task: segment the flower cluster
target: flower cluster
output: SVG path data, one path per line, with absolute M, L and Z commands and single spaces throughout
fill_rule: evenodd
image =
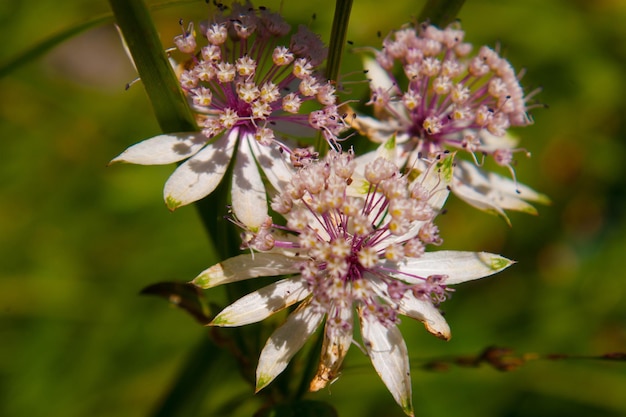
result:
M 288 178 L 293 151 L 285 135 L 296 131 L 299 138 L 320 132 L 332 147 L 338 147 L 338 136 L 346 127 L 338 111 L 334 85 L 320 77 L 316 70 L 326 55 L 326 50 L 319 38 L 302 25 L 290 39 L 284 40 L 292 29 L 281 17 L 265 8 L 255 9 L 249 2 L 245 4 L 234 3 L 228 14 L 223 10 L 210 21 L 199 26 L 208 44 L 199 48 L 193 23 L 174 39 L 177 49 L 188 57 L 178 68 L 178 78 L 195 114 L 201 132 L 161 135 L 132 146 L 112 161 L 142 164 L 166 164 L 186 160 L 172 175 L 165 185 L 164 196 L 167 206 L 171 209 L 197 201 L 214 191 L 228 169 L 232 156 L 236 153 L 232 182 L 232 207 L 237 217 L 249 227 L 258 228 L 267 215 L 267 203 L 265 186 L 256 164 L 276 189 Z
M 371 83 L 371 100 L 367 103 L 373 106 L 375 118 L 364 116 L 354 119 L 354 126 L 373 141 L 384 143 L 392 138 L 397 145 L 398 163 L 411 167 L 420 164 L 421 155 L 433 156 L 447 149 L 466 151 L 472 155 L 475 164 L 460 162 L 452 187 L 454 192 L 469 203 L 479 208 L 504 215 L 504 208 L 534 213 L 534 208 L 523 200 L 545 202 L 545 197 L 515 182 L 476 169 L 476 154 L 490 155 L 497 164 L 508 168 L 514 178 L 511 165 L 514 152 L 524 150 L 515 148 L 515 141 L 506 133 L 510 126 L 526 126 L 532 122 L 527 113 L 527 103 L 533 95 L 525 96 L 516 73 L 510 63 L 491 48 L 482 45 L 475 57 L 469 57 L 472 46 L 464 41 L 464 33 L 456 24 L 443 30 L 431 25 L 424 25 L 417 29 L 411 27 L 395 31 L 383 41 L 383 49 L 375 50 L 375 59 L 366 56 L 365 63 Z
M 296 303 L 301 303 L 283 325 L 273 332 L 261 353 L 256 374 L 257 390 L 264 388 L 284 369 L 293 356 L 325 319 L 323 345 L 318 370 L 310 385 L 312 391 L 319 390 L 336 377 L 353 339 L 353 315 L 356 310 L 365 349 L 380 377 L 407 414 L 412 415 L 410 368 L 406 345 L 397 327 L 400 314 L 423 322 L 428 331 L 443 339 L 450 338 L 449 327 L 437 307 L 446 298 L 450 285 L 491 275 L 513 263 L 497 254 L 448 251 L 425 252 L 426 245 L 442 243 L 433 221 L 447 198 L 447 187 L 452 176 L 452 154 L 440 159 L 414 180 L 400 173 L 395 163 L 380 157 L 364 166 L 358 166 L 352 154 L 331 152 L 326 158 L 303 167 L 272 202 L 272 208 L 286 217 L 286 227 L 277 226 L 268 221 L 249 246 L 265 252 L 237 256 L 210 267 L 192 281 L 202 288 L 263 276 L 291 275 L 239 299 L 219 313 L 210 324 L 216 326 L 238 326 L 260 321 L 273 314 Z
M 201 24 L 202 31 L 206 36 L 208 44 L 198 51 L 192 26 L 174 40 L 178 49 L 190 55 L 189 68 L 184 68 L 179 75 L 181 86 L 191 100 L 193 109 L 198 113 L 198 120 L 204 134 L 210 139 L 232 129 L 239 129 L 242 133 L 252 135 L 261 145 L 269 145 L 276 140 L 273 126 L 284 122 L 307 126 L 321 131 L 329 142 L 335 143 L 342 127 L 337 113 L 335 89 L 329 81 L 322 81 L 314 71 L 326 56 L 326 50 L 320 40 L 302 25 L 291 39 L 289 47 L 275 43 L 288 34 L 291 28 L 280 16 L 265 9 L 254 9 L 249 4 L 242 5 L 235 3 L 229 16 L 217 16 L 214 22 Z M 307 101 L 316 101 L 322 109 L 311 115 L 300 113 L 301 106 Z
M 231 184 L 232 221 L 244 229 L 242 248 L 250 251 L 227 259 L 203 271 L 191 283 L 203 289 L 260 277 L 277 277 L 274 282 L 234 301 L 212 319 L 210 326 L 235 327 L 257 322 L 294 305 L 284 324 L 273 331 L 260 354 L 256 375 L 256 391 L 265 388 L 280 374 L 313 333 L 323 325 L 323 342 L 317 371 L 309 386 L 315 392 L 336 378 L 353 340 L 357 322 L 364 350 L 385 385 L 406 414 L 413 415 L 409 355 L 398 325 L 402 316 L 422 322 L 430 333 L 447 341 L 451 330 L 438 308 L 456 284 L 489 276 L 508 267 L 514 262 L 497 254 L 430 249 L 443 243 L 434 221 L 451 191 L 474 206 L 506 216 L 503 210 L 535 211 L 527 201 L 545 201 L 545 197 L 516 182 L 511 164 L 516 145 L 508 136 L 508 127 L 530 125 L 528 100 L 510 63 L 486 46 L 470 59 L 471 46 L 463 41 L 464 33 L 455 25 L 442 30 L 430 25 L 401 29 L 387 37 L 373 58 L 364 59 L 370 79 L 372 116 L 351 117 L 351 126 L 381 146 L 376 151 L 358 156 L 340 147 L 340 136 L 348 124 L 338 110 L 335 86 L 316 72 L 327 52 L 318 37 L 301 25 L 290 38 L 291 27 L 281 17 L 265 8 L 254 8 L 249 1 L 226 8 L 215 2 L 220 12 L 198 26 L 202 37 L 197 37 L 193 23 L 174 39 L 175 51 L 186 58 L 174 66 L 181 87 L 197 120 L 198 131 L 160 135 L 130 147 L 112 161 L 150 165 L 182 162 L 166 182 L 163 197 L 171 210 L 212 194 L 229 171 Z M 510 168 L 513 180 L 482 171 L 477 155 L 491 156 L 497 164 Z M 323 157 L 325 149 L 298 148 L 293 144 L 312 134 L 322 136 L 331 150 Z M 471 154 L 473 161 L 457 159 L 457 154 Z M 268 194 L 275 217 L 269 217 Z

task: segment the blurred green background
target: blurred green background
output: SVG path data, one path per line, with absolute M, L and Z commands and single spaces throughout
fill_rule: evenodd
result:
M 108 161 L 129 145 L 160 132 L 140 83 L 124 92 L 124 85 L 136 77 L 110 24 L 82 33 L 0 79 L 0 417 L 148 416 L 155 411 L 188 354 L 206 331 L 187 315 L 158 298 L 138 296 L 139 290 L 157 281 L 190 279 L 207 266 L 208 245 L 195 208 L 187 207 L 170 214 L 162 203 L 162 185 L 174 167 L 106 166 Z M 484 365 L 478 368 L 453 367 L 440 373 L 417 368 L 420 360 L 476 354 L 489 345 L 507 346 L 520 353 L 595 355 L 626 350 L 626 120 L 626 2 L 619 0 L 468 0 L 459 15 L 468 40 L 476 45 L 500 43 L 504 55 L 519 69 L 528 69 L 522 81 L 527 90 L 544 87 L 537 99 L 551 108 L 533 110 L 534 125 L 517 131 L 533 158 L 518 158 L 518 179 L 553 198 L 553 205 L 539 208 L 539 217 L 512 213 L 513 228 L 452 198 L 446 215 L 438 219 L 445 248 L 493 251 L 517 260 L 518 264 L 496 277 L 460 286 L 444 307 L 454 336 L 448 343 L 428 335 L 419 323 L 404 321 L 402 327 L 415 365 L 413 380 L 417 416 L 626 416 L 626 364 L 618 362 L 583 360 L 530 362 L 513 372 L 503 373 Z M 109 11 L 105 1 L 0 2 L 0 65 L 53 34 Z M 341 378 L 331 388 L 307 397 L 332 403 L 342 416 L 399 416 L 403 415 L 361 352 L 353 347 Z M 376 32 L 388 33 L 419 13 L 423 2 L 355 0 L 348 36 L 355 46 L 380 45 Z M 201 415 L 251 415 L 260 404 L 250 401 L 224 405 L 234 395 L 250 399 L 253 391 L 234 374 L 223 375 L 217 387 L 207 391 Z M 333 3 L 283 1 L 283 11 L 292 24 L 309 23 L 327 42 Z M 165 47 L 179 31 L 178 18 L 197 21 L 207 16 L 207 4 L 198 1 L 153 12 Z M 359 69 L 358 56 L 347 53 L 341 72 L 345 74 Z M 279 2 L 268 1 L 262 4 L 278 10 Z

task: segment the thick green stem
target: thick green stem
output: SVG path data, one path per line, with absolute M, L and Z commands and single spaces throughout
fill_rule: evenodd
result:
M 161 43 L 157 32 L 146 6 L 142 0 L 109 0 L 117 23 L 123 35 L 131 54 L 145 89 L 151 102 L 160 127 L 166 133 L 192 131 L 196 130 L 196 125 L 194 119 Z
M 418 22 L 425 22 L 427 21 L 432 24 L 440 27 L 444 27 L 453 22 L 464 3 L 465 0 L 427 0 L 427 2 L 418 18 Z
M 337 0 L 331 33 L 326 71 L 326 77 L 330 80 L 337 81 L 340 69 L 342 55 L 346 42 L 348 25 L 352 6 L 353 0 Z
M 352 7 L 353 0 L 336 0 L 335 11 L 331 33 L 326 71 L 326 78 L 337 83 L 339 76 L 340 68 L 341 64 L 341 60 L 346 42 L 348 25 Z M 317 143 L 316 150 L 322 155 L 326 153 L 328 145 L 324 138 L 320 135 Z
M 312 342 L 314 343 L 308 354 L 307 361 L 304 368 L 301 372 L 302 376 L 301 380 L 294 397 L 296 399 L 301 399 L 309 390 L 310 383 L 316 373 L 323 345 L 323 341 L 325 336 L 324 332 L 325 330 L 323 325 L 322 330 L 315 335 Z
M 141 0 L 110 0 L 111 8 L 132 56 L 140 77 L 154 110 L 159 125 L 164 133 L 186 132 L 198 130 L 192 113 L 162 46 L 157 32 L 145 3 Z M 153 415 L 158 416 L 184 416 L 197 414 L 202 401 L 212 384 L 219 383 L 219 375 L 213 374 L 223 361 L 223 350 L 216 347 L 205 334 L 197 348 L 190 354 L 186 364 L 159 408 Z M 219 213 L 227 200 L 228 186 L 223 184 L 216 191 L 196 206 L 208 232 L 209 250 L 207 262 L 213 263 L 235 254 L 230 244 L 216 246 L 212 238 L 223 236 L 225 221 Z
M 110 0 L 110 4 L 117 23 L 125 40 L 154 111 L 159 125 L 164 133 L 188 132 L 197 130 L 195 120 L 162 45 L 148 9 L 143 0 Z M 224 247 L 215 245 L 211 237 L 218 236 L 219 215 L 214 211 L 218 203 L 226 200 L 215 192 L 207 201 L 197 204 L 198 210 L 208 234 L 210 247 L 208 262 L 216 262 L 227 253 L 219 253 Z
M 225 358 L 226 351 L 218 347 L 205 335 L 188 357 L 170 390 L 152 414 L 152 417 L 165 417 L 202 415 L 202 406 L 213 384 L 223 378 L 224 373 L 229 372 L 228 368 L 230 364 Z

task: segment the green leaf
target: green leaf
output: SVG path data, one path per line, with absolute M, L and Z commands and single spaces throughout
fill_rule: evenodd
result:
M 210 310 L 201 290 L 192 284 L 175 282 L 162 282 L 150 285 L 141 290 L 140 294 L 149 295 L 155 295 L 165 299 L 176 306 L 184 310 L 193 316 L 197 321 L 203 325 L 207 325 L 211 321 Z
M 0 78 L 5 76 L 14 71 L 21 66 L 33 60 L 42 56 L 55 47 L 67 40 L 87 30 L 100 25 L 113 22 L 113 17 L 111 14 L 105 14 L 92 19 L 88 21 L 66 29 L 48 38 L 25 50 L 5 63 L 0 65 Z
M 155 417 L 194 416 L 202 415 L 203 405 L 216 381 L 223 381 L 225 373 L 231 372 L 232 365 L 228 359 L 227 351 L 221 349 L 205 336 L 190 354 L 177 377 L 176 382 L 163 398 L 160 404 L 150 416 Z
M 95 17 L 85 22 L 79 23 L 61 31 L 41 41 L 13 57 L 8 61 L 0 65 L 0 78 L 5 76 L 16 70 L 23 65 L 42 56 L 65 41 L 85 31 L 101 25 L 113 23 L 114 18 L 112 13 L 106 13 Z M 153 5 L 150 9 L 157 10 L 199 0 L 179 0 L 177 1 L 170 1 Z

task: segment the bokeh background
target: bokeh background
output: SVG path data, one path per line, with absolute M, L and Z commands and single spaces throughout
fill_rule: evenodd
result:
M 158 298 L 138 295 L 141 289 L 157 281 L 189 280 L 207 266 L 208 247 L 199 217 L 192 206 L 170 213 L 161 201 L 162 185 L 174 167 L 106 166 L 108 161 L 129 145 L 160 132 L 140 83 L 125 92 L 124 85 L 136 77 L 110 24 L 81 33 L 2 77 L 0 86 L 0 415 L 10 417 L 149 416 L 155 411 L 189 353 L 207 331 L 186 314 Z M 454 338 L 446 343 L 427 334 L 419 323 L 405 321 L 402 326 L 413 360 L 414 399 L 417 416 L 499 416 L 503 417 L 582 416 L 626 416 L 626 363 L 584 359 L 531 361 L 512 372 L 500 372 L 487 365 L 432 371 L 418 368 L 420 361 L 477 354 L 490 345 L 513 348 L 516 353 L 595 355 L 626 351 L 626 64 L 626 2 L 619 0 L 468 0 L 459 15 L 468 40 L 476 44 L 498 45 L 516 68 L 527 68 L 523 81 L 527 91 L 542 86 L 538 100 L 550 108 L 531 111 L 536 124 L 516 131 L 533 157 L 517 159 L 518 179 L 551 196 L 552 205 L 539 207 L 539 217 L 511 213 L 512 229 L 500 219 L 477 211 L 452 198 L 439 222 L 446 248 L 495 251 L 519 262 L 499 276 L 460 286 L 444 307 Z M 0 2 L 0 65 L 60 31 L 110 11 L 105 1 L 54 1 Z M 353 347 L 339 382 L 307 398 L 331 402 L 342 416 L 398 416 L 403 415 L 361 352 Z M 380 45 L 377 32 L 385 34 L 418 14 L 424 2 L 355 0 L 348 36 L 355 46 Z M 252 389 L 227 372 L 215 389 L 207 390 L 200 415 L 251 415 L 260 404 L 251 399 L 225 406 L 223 398 L 251 398 Z M 333 2 L 297 2 L 285 0 L 281 8 L 292 24 L 309 24 L 328 41 Z M 155 10 L 154 16 L 166 47 L 179 30 L 178 19 L 201 20 L 209 13 L 203 0 Z M 359 56 L 347 53 L 342 72 L 358 71 Z M 267 0 L 263 5 L 278 9 L 281 3 Z

